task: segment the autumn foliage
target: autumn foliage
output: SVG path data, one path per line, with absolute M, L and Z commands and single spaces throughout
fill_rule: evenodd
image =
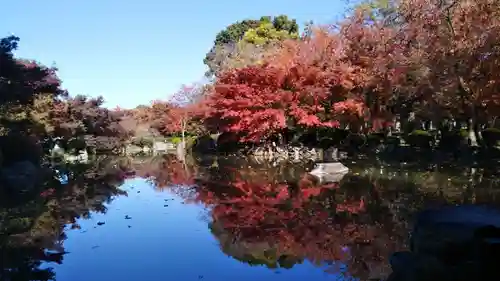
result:
M 363 106 L 356 96 L 351 94 L 357 85 L 358 71 L 343 62 L 341 57 L 336 56 L 339 51 L 338 46 L 338 41 L 319 31 L 317 36 L 312 39 L 292 43 L 282 55 L 274 61 L 265 65 L 253 66 L 241 69 L 235 69 L 226 73 L 216 82 L 214 92 L 208 101 L 211 117 L 221 121 L 219 130 L 246 134 L 244 140 L 253 141 L 268 137 L 289 126 L 318 127 L 339 127 L 343 121 L 352 117 L 361 117 L 363 113 Z
M 205 109 L 204 97 L 207 87 L 202 85 L 193 84 L 189 86 L 184 85 L 168 99 L 164 100 L 153 100 L 149 106 L 143 106 L 137 107 L 134 111 L 135 118 L 142 124 L 146 124 L 166 136 L 171 136 L 182 135 L 182 133 L 193 135 L 199 134 L 204 131 L 203 120 Z
M 211 63 L 211 72 L 216 74 L 200 95 L 193 95 L 193 87 L 183 87 L 175 96 L 189 96 L 186 103 L 179 103 L 172 100 L 152 104 L 149 114 L 164 134 L 175 134 L 183 131 L 232 133 L 245 142 L 263 142 L 287 130 L 307 132 L 337 128 L 365 134 L 393 128 L 397 122 L 403 123 L 405 135 L 416 129 L 430 130 L 422 124 L 431 122 L 442 130 L 450 119 L 461 128 L 467 127 L 470 137 L 473 132 L 478 141 L 482 140 L 481 130 L 495 126 L 500 107 L 498 94 L 500 87 L 497 70 L 500 59 L 498 40 L 500 33 L 500 9 L 495 0 L 459 0 L 451 1 L 429 0 L 411 0 L 389 1 L 367 0 L 356 6 L 352 13 L 336 24 L 320 26 L 308 26 L 302 35 L 298 35 L 294 21 L 282 16 L 278 22 L 260 21 L 244 21 L 230 26 L 219 34 L 210 55 L 210 61 L 217 64 L 216 70 Z M 284 32 L 285 36 L 276 36 L 276 32 Z
M 499 102 L 500 78 L 496 70 L 500 60 L 498 41 L 500 33 L 500 9 L 496 0 L 458 0 L 452 1 L 430 0 L 410 0 L 388 1 L 367 0 L 355 8 L 352 13 L 336 24 L 321 26 L 308 26 L 305 33 L 299 36 L 296 21 L 283 16 L 242 21 L 229 26 L 218 34 L 213 48 L 205 59 L 213 79 L 204 85 L 200 83 L 182 87 L 167 99 L 159 100 L 133 110 L 133 117 L 164 135 L 177 135 L 228 132 L 239 136 L 242 142 L 262 142 L 287 130 L 304 131 L 338 128 L 365 133 L 379 131 L 398 122 L 431 122 L 439 127 L 447 120 L 451 120 L 475 133 L 479 142 L 482 138 L 480 131 L 496 125 L 500 107 Z M 30 85 L 34 91 L 52 94 L 37 96 L 42 102 L 40 106 L 59 108 L 55 97 L 63 94 L 54 69 L 44 68 L 23 60 L 24 75 L 37 82 Z M 12 55 L 9 50 L 3 56 L 4 64 L 13 69 L 22 62 L 10 59 Z M 4 40 L 2 49 L 13 49 L 14 42 Z M 31 96 L 21 91 L 14 91 L 22 99 Z M 18 69 L 11 74 L 21 76 L 22 72 Z M 101 123 L 107 113 L 101 111 Z M 85 130 L 94 130 L 86 124 Z M 17 110 L 23 106 L 10 106 Z
M 70 96 L 68 92 L 62 88 L 61 81 L 57 75 L 57 69 L 53 67 L 47 67 L 35 61 L 15 57 L 13 52 L 17 47 L 20 38 L 11 36 L 0 40 L 0 165 L 22 160 L 38 162 L 43 153 L 47 153 L 56 138 L 60 138 L 67 148 L 73 148 L 76 139 L 80 144 L 78 150 L 91 146 L 97 149 L 102 148 L 108 151 L 115 150 L 121 146 L 121 141 L 129 135 L 119 124 L 120 118 L 115 112 L 102 107 L 104 101 L 102 97 L 94 98 L 83 96 Z
M 351 15 L 336 25 L 313 28 L 311 33 L 298 40 L 283 41 L 279 53 L 267 58 L 265 63 L 230 69 L 220 74 L 208 99 L 207 122 L 222 132 L 231 132 L 243 135 L 246 141 L 264 140 L 286 128 L 298 128 L 339 127 L 354 130 L 377 131 L 382 126 L 387 126 L 397 119 L 406 119 L 412 111 L 419 120 L 429 120 L 438 123 L 445 119 L 461 120 L 476 128 L 480 126 L 491 126 L 498 113 L 499 89 L 497 68 L 500 56 L 500 50 L 497 45 L 500 32 L 500 8 L 494 0 L 471 1 L 467 0 L 447 1 L 402 0 L 394 3 L 394 9 L 382 15 L 367 17 L 368 10 L 361 6 Z
M 366 106 L 359 94 L 363 84 L 365 76 L 361 67 L 354 66 L 347 61 L 347 57 L 343 53 L 343 45 L 338 35 L 331 35 L 325 31 L 319 30 L 311 38 L 295 42 L 290 42 L 283 51 L 281 55 L 264 65 L 254 66 L 230 71 L 221 76 L 216 82 L 214 91 L 209 100 L 210 116 L 219 122 L 219 130 L 245 134 L 244 140 L 253 141 L 264 139 L 288 127 L 340 127 L 364 117 Z
M 350 272 L 356 275 L 363 275 L 373 269 L 366 269 L 364 265 L 385 266 L 391 252 L 402 247 L 401 241 L 393 237 L 398 235 L 395 231 L 407 234 L 391 216 L 385 216 L 387 210 L 382 207 L 379 190 L 373 183 L 360 177 L 348 176 L 339 182 L 321 183 L 316 178 L 298 169 L 287 175 L 292 166 L 280 166 L 276 167 L 246 162 L 227 162 L 220 160 L 214 165 L 184 165 L 172 157 L 162 157 L 141 162 L 136 168 L 137 174 L 150 176 L 157 189 L 162 190 L 166 189 L 179 195 L 187 202 L 206 206 L 211 230 L 220 242 L 222 250 L 227 254 L 244 261 L 275 267 L 292 267 L 294 263 L 305 259 L 317 264 L 340 261 L 349 264 Z M 272 254 L 261 256 L 258 250 L 263 248 Z M 282 261 L 285 256 L 295 261 L 291 264 Z

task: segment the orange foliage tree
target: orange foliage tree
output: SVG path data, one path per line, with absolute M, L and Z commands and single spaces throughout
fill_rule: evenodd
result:
M 481 141 L 480 131 L 488 126 L 494 126 L 499 113 L 500 76 L 495 70 L 500 63 L 500 49 L 497 42 L 500 37 L 500 7 L 495 0 L 402 0 L 388 2 L 390 7 L 381 8 L 374 17 L 368 5 L 361 5 L 350 15 L 336 25 L 308 29 L 300 39 L 281 42 L 279 49 L 262 59 L 262 63 L 245 67 L 230 67 L 219 73 L 209 91 L 196 85 L 184 87 L 166 104 L 170 107 L 155 117 L 168 132 L 187 132 L 189 124 L 197 123 L 200 130 L 202 122 L 212 131 L 233 133 L 240 136 L 242 141 L 259 142 L 281 133 L 287 129 L 299 130 L 340 128 L 363 133 L 375 131 L 398 120 L 402 122 L 424 122 L 443 123 L 449 119 L 468 126 L 471 137 Z M 205 120 L 199 119 L 203 111 Z
M 478 140 L 481 140 L 478 131 L 480 126 L 485 125 L 499 114 L 498 110 L 500 101 L 498 94 L 500 89 L 500 76 L 496 70 L 500 61 L 500 49 L 498 45 L 498 39 L 500 35 L 500 7 L 497 1 L 491 0 L 470 1 L 472 0 L 438 1 L 407 0 L 402 2 L 400 6 L 401 14 L 409 24 L 402 27 L 399 40 L 408 46 L 407 50 L 409 66 L 421 70 L 418 79 L 418 84 L 427 94 L 425 100 L 427 104 L 437 104 L 439 109 L 447 115 L 458 116 L 470 123 L 470 129 L 474 131 Z M 422 11 L 418 15 L 415 11 Z
M 440 122 L 447 118 L 465 122 L 477 133 L 480 127 L 491 125 L 498 115 L 499 103 L 500 78 L 495 70 L 500 61 L 500 49 L 497 44 L 500 33 L 500 7 L 495 0 L 459 0 L 451 1 L 429 0 L 400 0 L 391 5 L 390 13 L 376 17 L 367 17 L 366 6 L 362 6 L 338 25 L 315 30 L 301 39 L 284 43 L 279 54 L 267 59 L 267 64 L 229 70 L 220 75 L 208 100 L 208 119 L 218 130 L 242 134 L 247 141 L 258 141 L 277 133 L 286 128 L 348 127 L 352 130 L 378 130 L 382 124 L 392 123 L 397 116 L 404 121 L 412 112 L 422 119 Z
M 203 130 L 202 126 L 203 106 L 203 96 L 206 90 L 205 86 L 202 85 L 184 86 L 167 101 L 161 100 L 152 101 L 150 106 L 142 106 L 135 109 L 135 117 L 139 122 L 148 124 L 153 128 L 157 130 L 164 135 L 176 135 L 180 134 L 184 140 L 185 133 L 198 134 Z
M 183 85 L 179 91 L 174 94 L 170 100 L 172 107 L 170 113 L 166 115 L 168 126 L 167 128 L 172 132 L 180 132 L 182 137 L 184 143 L 185 141 L 185 136 L 186 132 L 196 133 L 200 133 L 200 118 L 203 114 L 204 106 L 204 96 L 206 88 L 202 85 L 194 84 L 189 86 Z
M 351 92 L 355 91 L 360 80 L 360 74 L 358 70 L 345 63 L 339 39 L 319 30 L 315 35 L 305 40 L 290 43 L 282 55 L 267 64 L 232 70 L 222 75 L 216 83 L 213 92 L 208 101 L 209 117 L 219 122 L 219 130 L 243 134 L 243 140 L 250 141 L 262 140 L 290 126 L 315 127 L 339 127 L 347 116 L 363 117 L 364 111 L 363 105 Z

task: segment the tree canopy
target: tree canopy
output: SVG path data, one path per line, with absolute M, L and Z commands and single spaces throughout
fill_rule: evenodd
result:
M 215 75 L 220 72 L 220 68 L 227 69 L 220 65 L 229 64 L 226 60 L 246 61 L 244 56 L 248 56 L 248 52 L 256 52 L 260 53 L 267 49 L 267 45 L 286 39 L 298 37 L 298 25 L 294 19 L 290 19 L 285 15 L 280 15 L 276 17 L 264 16 L 257 20 L 243 20 L 230 25 L 216 35 L 212 49 L 206 55 L 204 62 L 208 67 L 207 76 Z M 249 44 L 255 46 L 253 49 Z M 244 54 L 243 57 L 239 54 Z
M 106 140 L 98 142 L 98 146 L 102 146 L 112 150 L 121 145 L 118 140 L 127 136 L 127 132 L 119 125 L 119 117 L 112 111 L 102 107 L 103 97 L 93 98 L 82 96 L 71 96 L 61 85 L 61 81 L 57 75 L 57 68 L 45 66 L 33 60 L 24 59 L 15 57 L 13 52 L 19 43 L 19 37 L 10 36 L 0 40 L 0 133 L 2 141 L 1 146 L 4 164 L 8 163 L 10 158 L 19 158 L 14 156 L 23 150 L 31 152 L 26 157 L 31 158 L 35 157 L 33 150 L 27 150 L 20 147 L 14 148 L 7 144 L 16 144 L 8 139 L 27 140 L 26 145 L 48 149 L 46 145 L 56 138 L 61 138 L 65 143 L 69 143 L 76 139 L 95 139 L 103 136 Z

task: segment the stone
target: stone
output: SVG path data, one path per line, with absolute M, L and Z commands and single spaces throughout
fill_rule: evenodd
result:
M 52 149 L 51 151 L 51 155 L 53 158 L 62 157 L 64 156 L 65 152 L 65 151 L 60 145 L 56 143 Z
M 339 162 L 333 163 L 318 163 L 314 169 L 309 172 L 310 174 L 319 178 L 321 182 L 338 182 L 349 172 L 349 168 Z
M 173 148 L 173 144 L 164 142 L 163 142 L 158 141 L 153 143 L 153 150 L 156 152 L 166 152 L 168 150 Z
M 126 148 L 126 153 L 130 155 L 138 154 L 142 152 L 142 148 L 138 146 L 132 145 L 131 145 Z
M 65 161 L 72 163 L 87 163 L 89 159 L 89 158 L 88 154 L 86 150 L 80 150 L 77 155 L 66 155 L 65 157 Z

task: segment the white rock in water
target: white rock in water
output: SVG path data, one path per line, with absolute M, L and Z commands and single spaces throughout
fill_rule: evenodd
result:
M 51 152 L 52 157 L 56 157 L 63 156 L 65 152 L 63 148 L 62 148 L 56 143 L 52 149 Z
M 315 168 L 311 171 L 309 173 L 319 178 L 321 182 L 338 182 L 349 172 L 349 168 L 339 162 L 334 163 L 318 163 Z

